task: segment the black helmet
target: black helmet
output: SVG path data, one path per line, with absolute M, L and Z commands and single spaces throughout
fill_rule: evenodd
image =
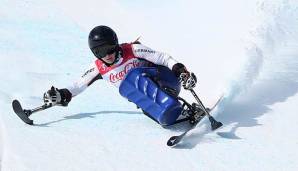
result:
M 90 49 L 97 58 L 102 58 L 106 56 L 108 54 L 115 52 L 118 47 L 118 39 L 116 33 L 110 28 L 106 26 L 98 26 L 94 28 L 93 28 L 89 34 L 88 43 L 89 41 L 89 47 Z

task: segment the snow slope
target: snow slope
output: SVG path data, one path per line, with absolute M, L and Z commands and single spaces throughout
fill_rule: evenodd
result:
M 48 0 L 39 2 L 33 1 L 17 1 L 1 0 L 0 13 L 0 75 L 2 79 L 0 86 L 0 167 L 2 171 L 63 170 L 269 170 L 298 170 L 298 144 L 297 106 L 298 98 L 298 3 L 294 0 L 279 0 L 227 1 L 165 1 L 161 2 L 103 1 L 87 0 L 83 2 Z M 20 99 L 25 108 L 33 108 L 42 104 L 42 94 L 52 85 L 63 88 L 79 77 L 94 59 L 88 49 L 87 38 L 90 28 L 100 24 L 109 25 L 117 31 L 121 42 L 129 42 L 142 35 L 141 41 L 150 47 L 170 53 L 178 60 L 186 64 L 199 77 L 199 84 L 196 90 L 204 102 L 209 105 L 224 92 L 225 98 L 214 115 L 226 126 L 215 132 L 211 132 L 207 120 L 201 124 L 186 137 L 185 141 L 174 148 L 168 148 L 165 143 L 169 137 L 179 133 L 186 128 L 185 124 L 178 125 L 165 129 L 146 117 L 130 103 L 120 97 L 117 91 L 101 80 L 97 82 L 80 95 L 74 98 L 67 108 L 57 107 L 32 115 L 35 125 L 29 126 L 22 123 L 14 114 L 11 108 L 12 99 Z M 183 92 L 183 96 L 192 101 L 188 92 Z

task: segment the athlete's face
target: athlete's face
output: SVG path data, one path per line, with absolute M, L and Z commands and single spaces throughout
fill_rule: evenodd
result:
M 108 54 L 103 58 L 100 59 L 107 63 L 110 64 L 114 63 L 115 59 L 116 59 L 115 55 L 116 53 L 115 52 L 111 54 Z

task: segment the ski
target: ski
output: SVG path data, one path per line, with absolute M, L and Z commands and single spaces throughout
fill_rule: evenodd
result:
M 32 125 L 33 125 L 33 120 L 31 120 L 29 119 L 29 115 L 31 114 L 30 110 L 23 110 L 23 109 L 19 101 L 17 100 L 13 100 L 12 105 L 13 109 L 16 114 L 21 120 L 27 124 Z
M 211 112 L 219 103 L 222 100 L 223 96 L 223 94 L 212 107 L 213 108 L 205 108 L 205 112 L 204 112 L 200 115 L 196 117 L 194 122 L 191 127 L 186 130 L 186 131 L 179 135 L 170 137 L 168 141 L 167 140 L 167 145 L 171 147 L 177 145 L 183 138 L 188 132 L 195 128 L 198 123 L 207 115 L 208 115 L 210 123 L 211 123 L 212 130 L 216 130 L 218 128 L 222 126 L 222 124 L 221 122 L 217 122 L 212 116 L 210 116 L 209 112 Z M 204 109 L 204 106 L 200 106 L 203 107 Z
M 188 132 L 195 128 L 198 123 L 207 115 L 205 114 L 201 115 L 197 118 L 197 119 L 195 123 L 191 125 L 191 127 L 186 130 L 186 131 L 181 134 L 176 136 L 172 136 L 167 142 L 168 147 L 169 146 L 173 146 L 179 143 Z

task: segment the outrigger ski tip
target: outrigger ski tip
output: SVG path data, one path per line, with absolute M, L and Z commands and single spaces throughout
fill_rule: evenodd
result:
M 40 106 L 33 109 L 29 109 L 27 110 L 22 108 L 22 107 L 19 101 L 17 100 L 13 100 L 12 105 L 14 111 L 20 119 L 26 123 L 26 124 L 33 125 L 33 120 L 31 120 L 30 121 L 29 116 L 32 114 L 36 112 L 42 111 L 44 110 L 52 107 L 56 105 L 50 105 L 44 104 Z
M 212 131 L 216 130 L 217 129 L 223 125 L 222 123 L 217 121 L 211 116 L 210 115 L 209 120 L 211 124 Z
M 33 125 L 33 120 L 30 120 L 29 117 L 30 113 L 31 115 L 30 110 L 23 110 L 23 109 L 19 101 L 17 100 L 13 100 L 12 105 L 13 109 L 16 114 L 21 120 L 27 124 L 32 125 Z

